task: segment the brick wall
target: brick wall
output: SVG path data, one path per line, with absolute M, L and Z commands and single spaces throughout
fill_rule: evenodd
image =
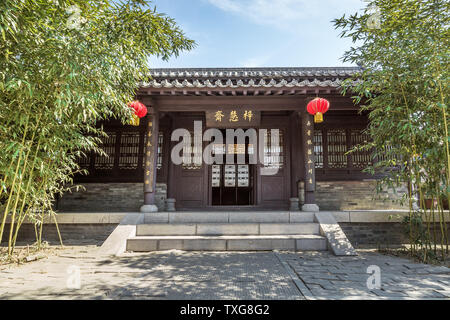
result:
M 322 210 L 331 210 L 335 211 L 344 210 L 378 210 L 399 209 L 404 208 L 398 203 L 394 203 L 392 199 L 400 199 L 402 193 L 394 194 L 391 190 L 378 194 L 375 192 L 376 180 L 363 180 L 361 181 L 320 181 L 316 182 L 316 201 L 321 211 Z M 298 192 L 302 192 L 301 187 L 300 187 Z M 405 190 L 400 191 L 405 193 Z
M 57 224 L 64 244 L 69 245 L 89 244 L 94 245 L 101 245 L 116 228 L 117 224 Z M 36 240 L 34 225 L 30 223 L 22 224 L 22 225 L 19 231 L 17 240 L 19 244 L 33 244 Z M 51 244 L 59 244 L 59 236 L 55 224 L 44 224 L 42 236 L 42 240 L 50 243 Z M 8 237 L 8 233 L 4 233 L 2 245 L 5 245 Z M 9 224 L 6 224 L 7 228 L 6 230 L 9 230 Z
M 116 212 L 127 211 L 138 212 L 143 203 L 143 183 L 83 183 L 85 189 L 77 192 L 67 193 L 58 201 L 57 210 L 65 212 Z M 157 183 L 156 188 L 156 204 L 160 210 L 164 210 L 165 206 L 165 200 L 167 196 L 167 188 L 165 183 Z
M 143 183 L 84 183 L 85 190 L 77 192 L 67 193 L 59 200 L 57 209 L 66 212 L 103 212 L 138 211 L 143 202 Z M 391 199 L 397 199 L 401 197 L 399 194 L 393 194 L 391 190 L 385 192 L 377 195 L 375 191 L 376 182 L 373 180 L 364 180 L 362 181 L 320 181 L 316 183 L 316 200 L 321 210 L 378 210 L 397 209 L 404 208 L 397 203 L 393 203 Z M 164 183 L 157 183 L 156 188 L 156 204 L 160 210 L 165 210 L 165 200 L 167 196 L 167 185 Z M 299 184 L 299 194 L 303 193 L 302 184 Z M 374 199 L 374 197 L 380 197 L 383 199 Z
M 393 245 L 406 244 L 410 242 L 405 232 L 405 225 L 402 223 L 356 223 L 339 223 L 342 229 L 351 243 L 356 247 L 367 245 L 377 245 L 383 247 Z M 440 225 L 436 224 L 434 227 L 437 237 L 437 243 L 440 243 L 441 232 L 440 231 Z M 450 231 L 450 223 L 447 223 L 447 230 Z
M 388 223 L 339 223 L 349 240 L 355 248 L 368 246 L 372 247 L 376 246 L 383 247 L 394 245 L 407 244 L 409 240 L 404 232 L 405 225 L 401 223 L 386 222 Z M 118 224 L 58 224 L 64 244 L 68 245 L 75 244 L 90 244 L 101 245 Z M 34 225 L 26 223 L 22 225 L 18 235 L 18 241 L 21 243 L 30 244 L 35 241 Z M 50 242 L 52 244 L 58 244 L 59 240 L 55 225 L 53 224 L 44 224 L 43 233 L 43 240 Z M 440 225 L 435 226 L 438 244 L 440 240 Z M 7 233 L 4 233 L 3 241 L 7 240 Z M 448 232 L 450 232 L 450 223 L 447 223 Z M 9 230 L 9 225 L 6 223 L 6 230 Z

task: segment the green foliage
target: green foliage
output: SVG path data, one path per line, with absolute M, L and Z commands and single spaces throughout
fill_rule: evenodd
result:
M 19 227 L 26 217 L 40 225 L 45 215 L 50 214 L 55 195 L 65 191 L 78 167 L 75 159 L 93 150 L 99 152 L 99 136 L 106 134 L 95 124 L 100 120 L 115 117 L 126 123 L 131 117 L 131 112 L 126 103 L 132 100 L 140 81 L 147 80 L 149 58 L 155 55 L 167 59 L 173 55 L 177 56 L 182 50 L 190 50 L 196 44 L 187 38 L 172 19 L 149 8 L 147 1 L 77 0 L 2 0 L 0 4 L 0 111 L 0 184 L 0 242 L 4 233 L 5 223 L 8 215 L 12 222 L 8 240 L 11 253 Z
M 417 193 L 423 199 L 440 198 L 449 198 L 450 165 L 448 124 L 450 119 L 448 111 L 449 99 L 449 69 L 450 44 L 449 21 L 450 3 L 445 0 L 371 0 L 363 13 L 340 18 L 333 21 L 336 27 L 342 30 L 341 36 L 351 38 L 356 46 L 345 53 L 343 59 L 361 66 L 361 72 L 355 77 L 361 81 L 348 80 L 344 86 L 344 91 L 350 91 L 355 95 L 354 100 L 363 105 L 362 110 L 369 112 L 370 124 L 367 130 L 373 141 L 359 148 L 373 149 L 374 164 L 365 170 L 372 173 L 380 172 L 385 174 L 378 184 L 393 188 L 407 185 L 410 191 L 404 199 L 409 203 L 411 214 L 409 221 L 411 242 L 416 243 L 414 238 L 413 207 Z M 372 24 L 374 16 L 378 20 L 378 24 Z M 426 212 L 426 207 L 422 204 L 421 209 Z M 436 209 L 442 211 L 442 206 L 438 205 Z

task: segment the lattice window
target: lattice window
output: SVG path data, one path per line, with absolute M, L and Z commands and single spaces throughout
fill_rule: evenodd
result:
M 399 165 L 402 161 L 402 157 L 393 153 L 392 154 L 393 147 L 390 145 L 385 145 L 383 149 L 383 152 L 378 152 L 378 154 L 376 160 L 377 161 L 389 161 L 390 164 L 391 162 L 392 167 L 393 167 L 397 166 L 395 164 Z
M 315 168 L 322 168 L 324 167 L 323 156 L 323 142 L 322 131 L 320 130 L 315 130 L 314 132 L 314 136 L 313 140 L 314 144 Z
M 347 151 L 347 146 L 346 131 L 343 129 L 331 129 L 327 131 L 327 136 L 328 166 L 330 168 L 346 168 L 348 163 L 347 162 L 347 155 L 345 154 Z
M 354 167 L 362 169 L 366 167 L 371 164 L 371 150 L 358 150 L 351 153 L 352 161 Z M 369 141 L 370 137 L 369 135 L 363 132 L 363 130 L 351 129 L 351 143 L 353 147 L 357 145 L 364 145 Z
M 264 136 L 264 158 L 263 165 L 268 168 L 282 168 L 284 163 L 284 138 L 283 131 L 279 129 L 279 143 L 277 143 L 276 138 L 272 133 L 270 129 L 266 129 Z
M 86 169 L 90 167 L 91 158 L 91 154 L 92 153 L 88 152 L 83 156 L 79 157 L 77 160 L 78 165 L 83 169 Z
M 122 132 L 121 136 L 120 147 L 120 154 L 118 167 L 121 169 L 137 169 L 138 167 L 139 150 L 140 132 Z
M 115 132 L 107 132 L 108 137 L 103 137 L 102 142 L 100 146 L 106 154 L 106 156 L 104 156 L 96 155 L 95 160 L 95 168 L 98 169 L 113 169 L 114 165 L 115 152 L 116 140 L 117 136 Z
M 195 137 L 194 132 L 189 132 L 191 144 L 188 144 L 189 139 L 187 133 L 183 138 L 182 162 L 183 169 L 196 170 L 201 168 L 203 149 L 202 141 L 202 137 Z
M 157 170 L 159 170 L 162 168 L 163 164 L 163 152 L 164 140 L 164 136 L 163 132 L 159 132 L 158 137 L 158 147 L 157 166 Z

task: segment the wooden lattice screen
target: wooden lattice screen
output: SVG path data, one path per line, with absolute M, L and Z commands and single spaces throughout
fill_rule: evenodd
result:
M 122 132 L 120 138 L 120 150 L 118 167 L 121 169 L 137 169 L 138 167 L 139 154 L 140 132 Z
M 276 139 L 271 134 L 271 130 L 267 129 L 264 136 L 264 167 L 277 168 L 282 169 L 284 162 L 284 135 L 283 130 L 279 130 L 279 145 L 276 144 Z
M 93 153 L 89 153 L 79 158 L 78 163 L 82 169 L 89 169 L 89 175 L 77 175 L 76 180 L 89 182 L 93 181 L 97 182 L 108 181 L 141 181 L 143 178 L 143 151 L 145 135 L 145 131 L 140 128 L 136 128 L 136 130 L 125 130 L 119 128 L 116 130 L 111 130 L 107 131 L 107 137 L 102 137 L 100 147 L 107 155 L 101 155 Z M 164 162 L 163 155 L 164 136 L 163 132 L 159 132 L 158 139 L 158 146 L 157 169 L 161 170 Z
M 347 168 L 347 155 L 345 154 L 347 151 L 346 130 L 342 129 L 333 129 L 327 131 L 327 138 L 328 168 Z
M 100 146 L 107 155 L 96 155 L 95 158 L 94 165 L 95 169 L 114 169 L 115 153 L 116 142 L 117 134 L 114 132 L 107 132 L 107 137 L 102 137 L 102 142 Z
M 163 165 L 163 154 L 164 140 L 164 136 L 163 132 L 159 132 L 158 137 L 158 149 L 157 166 L 157 170 L 161 170 Z
M 357 168 L 363 169 L 371 163 L 371 154 L 370 150 L 357 150 L 351 154 L 352 160 L 352 165 Z M 352 147 L 359 145 L 363 145 L 368 142 L 370 138 L 368 134 L 364 133 L 363 130 L 353 129 L 350 131 L 351 137 L 351 143 Z
M 366 141 L 369 141 L 369 135 L 363 132 L 363 129 L 331 128 L 324 128 L 314 130 L 314 144 L 315 168 L 324 172 L 338 172 L 335 170 L 345 170 L 348 174 L 350 169 L 359 172 L 371 164 L 371 150 L 361 150 L 347 154 L 350 149 L 357 145 L 365 144 Z
M 323 144 L 322 131 L 320 130 L 315 130 L 314 132 L 314 136 L 313 140 L 314 144 L 315 167 L 318 168 L 323 168 L 324 164 L 323 153 Z

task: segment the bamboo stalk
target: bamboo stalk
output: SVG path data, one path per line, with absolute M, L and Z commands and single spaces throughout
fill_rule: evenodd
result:
M 420 208 L 421 208 L 425 216 L 425 218 L 427 225 L 427 238 L 425 243 L 424 256 L 424 260 L 426 261 L 428 257 L 428 250 L 429 242 L 430 234 L 429 236 L 430 230 L 430 228 L 428 216 L 426 207 L 424 204 L 424 195 L 422 187 L 422 185 L 419 185 L 419 195 L 420 199 L 419 200 L 420 204 Z
M 38 141 L 38 142 L 35 153 L 34 152 L 33 162 L 31 167 L 31 171 L 29 177 L 25 192 L 19 212 L 17 226 L 16 224 L 16 229 L 14 235 L 12 245 L 14 248 L 17 238 L 18 232 L 23 222 L 27 215 L 28 214 L 26 213 L 31 211 L 27 210 L 26 209 L 25 214 L 22 214 L 27 200 L 29 190 L 33 176 L 35 166 L 37 159 L 37 153 L 38 153 L 41 141 L 42 135 L 40 135 Z
M 29 156 L 31 152 L 31 145 L 27 151 L 25 157 L 21 176 L 20 174 L 18 193 L 17 191 L 16 200 L 12 212 L 8 244 L 8 254 L 11 255 L 13 250 L 13 237 L 15 220 L 17 209 L 18 204 L 20 200 L 20 195 L 22 187 L 22 181 L 27 169 Z M 28 142 L 32 145 L 34 140 L 37 129 L 39 125 L 41 114 L 39 114 L 35 129 L 32 134 L 31 140 Z M 25 203 L 28 189 L 25 192 L 23 199 L 23 203 Z M 20 218 L 20 212 L 19 215 Z
M 438 76 L 436 80 L 439 85 L 439 91 L 442 107 L 442 116 L 444 125 L 445 135 L 445 146 L 447 161 L 447 171 L 446 169 L 447 183 L 443 185 L 446 187 L 447 200 L 450 204 L 450 192 L 449 188 L 450 180 L 450 157 L 449 136 L 447 119 L 445 99 L 442 87 L 442 82 Z M 436 55 L 434 55 L 434 62 L 437 69 L 439 75 L 440 73 L 440 64 L 437 62 Z M 448 243 L 447 228 L 445 228 L 446 234 L 446 251 L 448 254 Z M 445 219 L 442 212 L 442 218 L 445 224 Z
M 432 212 L 433 230 L 433 236 L 434 252 L 435 256 L 437 253 L 437 247 L 436 226 L 435 228 L 436 224 L 435 218 L 434 201 L 432 204 Z
M 51 214 L 53 217 L 55 225 L 57 232 L 60 242 L 61 247 L 65 247 L 64 246 L 60 232 L 58 223 L 56 217 L 56 216 L 54 212 L 51 213 Z
M 9 211 L 9 207 L 12 197 L 12 195 L 15 189 L 15 185 L 17 177 L 17 176 L 20 166 L 22 156 L 22 152 L 24 145 L 24 143 L 28 129 L 29 116 L 27 116 L 27 120 L 25 126 L 24 133 L 22 138 L 22 142 L 19 153 L 19 157 L 16 168 L 11 189 L 8 198 L 7 204 L 5 208 L 4 213 L 3 220 L 0 229 L 0 241 L 2 239 L 7 216 Z
M 439 218 L 439 222 L 441 233 L 441 244 L 441 255 L 443 261 L 444 259 L 444 244 L 445 238 L 444 234 L 443 221 L 442 207 L 441 207 L 439 199 L 438 200 L 437 206 L 438 208 Z

